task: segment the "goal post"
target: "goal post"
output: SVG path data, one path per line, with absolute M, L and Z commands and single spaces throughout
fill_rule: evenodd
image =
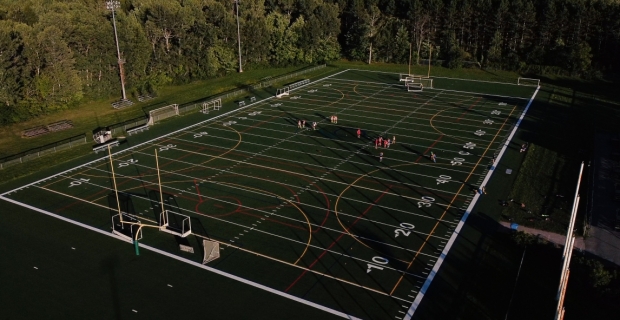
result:
M 142 240 L 142 234 L 141 221 L 132 216 L 124 213 L 122 213 L 122 220 L 120 214 L 112 215 L 112 233 L 120 237 L 126 241 L 132 242 L 135 240 Z
M 207 263 L 219 258 L 220 256 L 220 243 L 216 241 L 206 240 L 208 239 L 203 239 L 203 243 L 204 255 L 202 264 L 207 264 Z
M 283 97 L 281 96 L 289 95 L 290 89 L 288 86 L 280 89 L 277 89 L 276 93 L 276 97 L 279 98 Z
M 174 104 L 159 108 L 149 111 L 149 116 L 148 125 L 152 125 L 156 122 L 173 116 L 178 116 L 179 114 L 178 108 L 178 104 Z
M 422 92 L 424 87 L 421 83 L 406 82 L 405 86 L 408 92 Z
M 191 220 L 189 216 L 174 212 L 170 210 L 165 210 L 161 215 L 159 221 L 159 230 L 168 233 L 182 237 L 186 237 L 192 233 Z
M 202 108 L 201 112 L 205 114 L 208 114 L 210 110 L 216 110 L 214 111 L 220 110 L 222 104 L 221 103 L 221 99 L 216 99 L 211 101 L 205 102 L 202 104 Z
M 412 79 L 428 79 L 430 78 L 426 75 L 405 74 L 399 74 L 399 81 L 402 82 L 406 81 L 411 78 Z
M 539 87 L 540 85 L 540 79 L 532 78 L 519 77 L 518 80 L 518 85 L 529 86 L 534 86 Z

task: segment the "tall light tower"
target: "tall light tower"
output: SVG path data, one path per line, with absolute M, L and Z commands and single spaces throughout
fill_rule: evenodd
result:
M 236 10 L 237 27 L 238 39 L 238 43 L 239 63 L 239 72 L 242 73 L 243 71 L 242 67 L 241 52 L 240 35 L 239 18 L 238 14 L 239 4 L 239 0 L 235 0 Z
M 120 8 L 120 2 L 116 0 L 107 0 L 106 3 L 106 8 L 112 12 L 113 23 L 115 39 L 117 52 L 118 61 L 122 91 L 122 100 L 127 100 L 125 88 L 124 69 L 123 67 L 124 61 L 121 57 L 120 53 L 118 37 L 117 36 L 117 32 L 115 20 L 115 10 Z

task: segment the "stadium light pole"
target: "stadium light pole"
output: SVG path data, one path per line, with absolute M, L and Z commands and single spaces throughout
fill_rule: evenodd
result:
M 243 72 L 242 65 L 241 54 L 240 35 L 239 17 L 238 14 L 239 2 L 240 1 L 236 0 L 234 2 L 236 6 L 236 13 L 237 27 L 238 39 L 238 43 L 239 63 L 239 72 L 241 73 Z
M 124 79 L 124 70 L 123 66 L 124 62 L 121 57 L 120 53 L 118 37 L 117 36 L 117 32 L 115 20 L 115 9 L 118 9 L 120 6 L 120 2 L 116 0 L 110 0 L 106 2 L 106 8 L 112 12 L 113 24 L 115 38 L 117 53 L 120 77 L 122 89 L 122 100 L 127 100 L 126 95 Z

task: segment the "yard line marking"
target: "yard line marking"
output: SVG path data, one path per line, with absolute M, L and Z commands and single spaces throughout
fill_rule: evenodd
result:
M 442 215 L 441 218 L 446 214 L 451 205 L 463 188 L 471 176 L 471 174 L 464 180 L 464 182 L 459 189 L 453 199 L 448 205 Z M 494 137 L 478 160 L 478 164 L 482 160 L 484 156 L 488 151 L 493 142 L 497 138 L 499 131 Z M 395 285 L 390 293 L 392 295 L 404 277 L 404 275 L 399 278 L 399 279 Z M 407 267 L 406 270 L 408 270 L 416 259 L 419 253 L 416 254 Z M 427 237 L 418 251 L 419 252 L 422 250 L 430 237 Z M 437 222 L 429 234 L 432 234 L 439 224 Z M 503 125 L 507 122 L 512 112 L 506 119 Z M 516 105 L 512 110 L 516 109 Z M 474 168 L 471 173 L 475 170 Z
M 459 233 L 481 194 L 476 193 L 473 200 L 465 212 L 455 231 L 452 235 L 447 246 L 444 248 L 440 257 L 433 268 L 433 272 L 429 275 L 420 291 L 417 295 L 416 298 L 410 307 L 404 320 L 410 320 L 413 316 L 425 294 L 442 264 L 446 255 L 448 254 Z M 505 152 L 509 144 L 530 107 L 540 88 L 538 86 L 530 99 L 526 107 L 522 112 L 518 120 L 496 159 L 496 161 L 499 161 Z M 488 171 L 487 175 L 483 183 L 486 184 L 491 177 L 495 170 L 493 167 L 492 169 Z

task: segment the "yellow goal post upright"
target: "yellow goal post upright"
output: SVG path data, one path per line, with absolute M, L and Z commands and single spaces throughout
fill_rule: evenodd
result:
M 161 210 L 158 223 L 159 225 L 159 230 L 168 233 L 184 238 L 192 233 L 191 220 L 189 216 L 181 214 L 165 208 L 165 202 L 162 189 L 160 170 L 158 162 L 158 158 L 157 149 L 155 149 L 155 155 L 157 172 L 160 197 Z

